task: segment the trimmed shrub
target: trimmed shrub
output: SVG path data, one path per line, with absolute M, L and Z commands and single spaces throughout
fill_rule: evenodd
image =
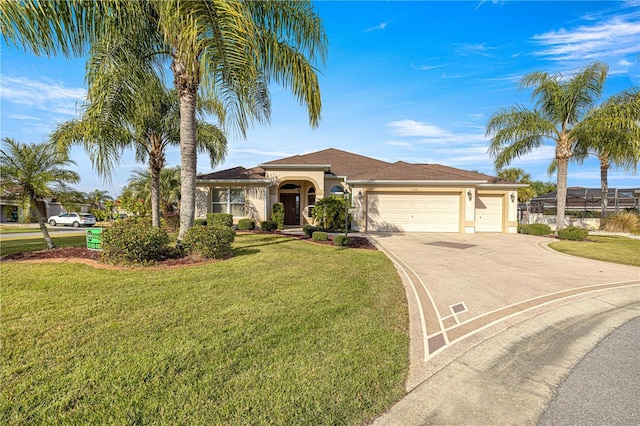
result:
M 314 231 L 312 235 L 312 239 L 315 241 L 328 241 L 328 234 L 327 232 L 319 231 Z
M 217 224 L 205 226 L 196 226 L 189 228 L 182 242 L 185 252 L 191 255 L 200 256 L 206 258 L 214 258 L 218 259 L 226 256 L 231 253 L 231 245 L 235 238 L 235 231 L 228 226 Z
M 558 230 L 558 238 L 563 240 L 582 241 L 586 239 L 588 235 L 588 231 L 584 229 L 571 226 Z
M 607 216 L 603 224 L 602 229 L 609 232 L 623 232 L 632 233 L 640 229 L 640 216 L 632 212 L 624 212 L 608 216 Z
M 262 231 L 266 231 L 271 232 L 277 229 L 277 224 L 275 221 L 269 220 L 265 220 L 267 221 L 262 221 L 260 224 L 260 228 Z
M 225 213 L 207 213 L 207 226 L 216 225 L 221 225 L 229 227 L 233 227 L 233 215 Z
M 305 225 L 303 228 L 303 230 L 306 236 L 311 237 L 314 232 L 319 231 L 322 229 L 318 227 L 313 225 Z
M 194 226 L 198 225 L 199 226 L 207 226 L 207 220 L 205 219 L 196 219 L 194 222 Z
M 272 220 L 276 222 L 277 224 L 277 229 L 284 229 L 284 215 L 285 217 L 284 207 L 283 203 L 279 202 L 273 204 L 272 209 Z
M 248 219 L 240 219 L 237 226 L 239 230 L 253 230 L 255 227 L 255 222 L 251 219 L 246 218 Z
M 171 228 L 176 230 L 179 229 L 180 225 L 180 216 L 177 214 L 169 214 L 164 216 L 164 219 L 166 227 Z
M 161 259 L 168 248 L 169 236 L 165 230 L 151 226 L 151 218 L 143 219 L 126 219 L 114 222 L 110 228 L 102 230 L 102 250 L 101 257 L 105 262 L 112 263 L 139 263 L 146 264 L 153 263 Z
M 350 244 L 350 240 L 348 236 L 344 235 L 338 235 L 334 237 L 333 242 L 334 240 L 334 245 L 339 246 L 349 246 Z
M 548 225 L 544 224 L 531 224 L 527 225 L 519 225 L 519 231 L 524 234 L 528 234 L 532 235 L 543 236 L 548 235 L 552 233 L 551 229 Z

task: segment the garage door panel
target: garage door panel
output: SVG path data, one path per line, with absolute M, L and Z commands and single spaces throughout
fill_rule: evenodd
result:
M 476 232 L 502 232 L 503 212 L 503 197 L 499 195 L 497 196 L 479 195 L 476 199 L 475 209 L 476 225 Z
M 368 193 L 368 202 L 367 229 L 371 231 L 434 232 L 459 232 L 460 224 L 460 194 L 397 193 Z

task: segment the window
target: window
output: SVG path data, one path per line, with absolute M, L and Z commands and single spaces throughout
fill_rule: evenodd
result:
M 216 188 L 212 190 L 212 211 L 215 213 L 229 213 L 236 217 L 241 217 L 245 216 L 245 188 Z
M 332 187 L 330 191 L 331 194 L 334 195 L 337 193 L 341 194 L 344 193 L 344 189 L 343 187 L 339 185 L 336 185 Z

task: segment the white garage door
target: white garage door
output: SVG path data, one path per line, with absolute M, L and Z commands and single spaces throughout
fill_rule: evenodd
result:
M 460 232 L 460 194 L 398 193 L 384 193 L 368 192 L 367 197 L 367 231 L 410 232 Z
M 502 232 L 502 196 L 493 196 L 481 195 L 476 197 L 475 212 L 475 226 L 476 232 Z

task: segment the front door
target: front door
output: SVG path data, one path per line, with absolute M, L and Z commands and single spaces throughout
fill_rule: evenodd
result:
M 283 204 L 285 213 L 284 218 L 284 225 L 300 225 L 300 194 L 288 194 L 284 193 L 280 195 L 280 200 Z

